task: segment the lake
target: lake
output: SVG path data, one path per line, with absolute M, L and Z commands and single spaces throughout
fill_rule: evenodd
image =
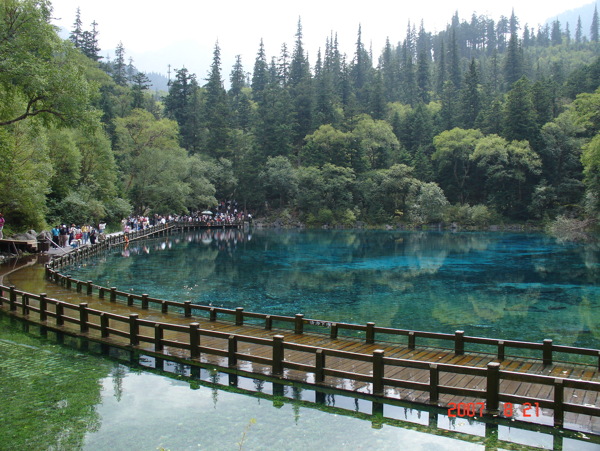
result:
M 597 245 L 563 244 L 544 234 L 368 231 L 293 231 L 259 230 L 251 233 L 238 230 L 212 230 L 141 242 L 69 269 L 75 278 L 158 298 L 231 308 L 242 307 L 247 311 L 294 316 L 302 312 L 306 318 L 362 324 L 373 321 L 377 326 L 451 333 L 462 329 L 467 335 L 541 342 L 550 337 L 556 344 L 600 348 L 600 249 Z

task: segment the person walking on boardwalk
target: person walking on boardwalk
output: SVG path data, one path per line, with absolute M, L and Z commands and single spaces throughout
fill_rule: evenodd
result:
M 3 229 L 5 222 L 5 220 L 2 213 L 0 211 L 0 239 L 3 239 Z

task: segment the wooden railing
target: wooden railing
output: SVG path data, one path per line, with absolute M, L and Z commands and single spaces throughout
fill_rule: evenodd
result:
M 46 278 L 64 286 L 91 295 L 95 293 L 101 298 L 109 297 L 111 302 L 126 302 L 129 306 L 140 305 L 142 309 L 157 308 L 166 314 L 171 310 L 184 313 L 186 317 L 205 315 L 212 321 L 220 320 L 231 321 L 240 326 L 249 320 L 256 324 L 262 324 L 266 330 L 272 330 L 274 326 L 283 330 L 293 330 L 295 334 L 303 334 L 306 325 L 327 328 L 330 338 L 335 339 L 339 337 L 341 332 L 359 333 L 367 344 L 388 340 L 392 337 L 405 337 L 407 348 L 416 349 L 418 340 L 436 340 L 441 348 L 451 348 L 458 356 L 468 352 L 465 345 L 472 344 L 478 347 L 476 353 L 488 348 L 501 362 L 508 356 L 516 356 L 520 354 L 509 354 L 508 350 L 534 350 L 538 355 L 526 356 L 540 359 L 544 365 L 552 364 L 557 354 L 581 356 L 594 359 L 594 363 L 600 370 L 600 350 L 595 349 L 557 345 L 550 339 L 545 339 L 540 343 L 469 336 L 459 330 L 453 334 L 378 327 L 372 322 L 362 325 L 305 318 L 303 314 L 297 314 L 293 317 L 252 312 L 247 312 L 241 307 L 234 309 L 194 304 L 190 301 L 181 302 L 164 300 L 152 297 L 148 294 L 136 294 L 119 290 L 115 287 L 105 287 L 94 284 L 93 281 L 81 281 L 59 271 L 62 267 L 73 264 L 82 259 L 89 258 L 111 246 L 126 243 L 126 238 L 130 241 L 157 235 L 172 233 L 175 229 L 183 227 L 193 227 L 194 223 L 171 223 L 122 235 L 111 235 L 104 241 L 96 245 L 79 248 L 64 256 L 53 259 L 46 267 Z
M 548 408 L 554 410 L 554 426 L 563 426 L 565 412 L 569 412 L 600 417 L 600 407 L 569 403 L 565 399 L 564 392 L 565 388 L 596 392 L 600 392 L 600 382 L 595 382 L 520 373 L 502 370 L 499 362 L 490 362 L 485 368 L 426 362 L 386 357 L 383 350 L 376 350 L 370 355 L 323 348 L 290 342 L 286 342 L 283 335 L 274 335 L 271 339 L 200 329 L 198 322 L 181 325 L 145 320 L 134 314 L 124 316 L 89 308 L 87 303 L 73 304 L 50 298 L 43 294 L 36 295 L 0 285 L 0 307 L 12 314 L 39 324 L 43 327 L 61 332 L 108 341 L 110 337 L 122 337 L 126 341 L 120 346 L 132 349 L 142 349 L 141 343 L 151 344 L 155 353 L 163 353 L 166 347 L 185 351 L 191 362 L 199 362 L 202 354 L 219 356 L 224 358 L 228 367 L 235 368 L 239 360 L 261 364 L 271 368 L 271 376 L 285 379 L 287 369 L 313 374 L 315 384 L 323 384 L 327 376 L 370 384 L 372 395 L 385 398 L 389 388 L 404 388 L 429 393 L 429 404 L 437 405 L 442 393 L 483 400 L 471 403 L 476 414 L 495 415 L 499 413 L 500 402 L 517 404 L 536 403 L 539 408 Z M 524 397 L 500 392 L 500 384 L 504 381 L 514 381 L 552 386 L 553 399 Z M 486 387 L 482 389 L 465 388 L 440 384 L 440 376 L 444 373 L 478 376 Z M 385 377 L 386 371 L 398 367 L 424 370 L 429 373 L 429 380 L 425 382 Z M 331 358 L 339 358 L 366 363 L 367 371 L 359 373 L 341 370 L 327 364 Z M 270 348 L 270 357 L 238 352 L 238 347 L 245 344 L 261 345 Z M 297 351 L 313 355 L 314 363 L 308 364 L 286 360 L 284 351 Z M 203 346 L 203 337 L 223 339 L 227 345 L 222 349 Z M 181 341 L 164 338 L 167 331 L 174 332 L 185 338 Z M 115 345 L 115 340 L 110 340 L 110 345 Z

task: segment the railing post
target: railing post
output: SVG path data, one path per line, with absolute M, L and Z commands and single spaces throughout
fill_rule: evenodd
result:
M 40 322 L 45 322 L 47 319 L 47 308 L 46 293 L 42 293 L 38 296 L 40 297 L 39 302 L 39 309 L 40 307 L 39 318 Z
M 237 355 L 236 357 L 237 349 L 237 337 L 234 335 L 230 335 L 228 338 L 228 367 L 232 368 L 236 366 L 237 364 Z
M 77 281 L 76 284 L 76 291 L 77 293 L 81 293 L 82 289 L 82 283 L 81 281 Z
M 464 331 L 459 330 L 455 332 L 455 355 L 463 355 L 464 353 Z
M 209 311 L 209 321 L 213 322 L 216 321 L 217 315 L 216 309 L 213 307 L 211 307 Z
M 500 370 L 500 363 L 496 362 L 488 362 L 487 367 L 486 399 L 486 413 L 493 415 L 497 415 L 499 411 L 499 400 L 500 378 L 499 372 Z
M 92 295 L 92 291 L 93 283 L 91 280 L 88 280 L 87 283 L 87 295 Z
M 437 404 L 439 400 L 439 370 L 437 364 L 429 364 L 430 374 L 430 403 Z
M 324 373 L 325 365 L 325 354 L 323 349 L 317 349 L 315 356 L 315 383 L 322 383 L 325 377 Z
M 164 332 L 163 327 L 161 324 L 157 323 L 154 325 L 155 339 L 155 351 L 162 351 L 164 346 L 163 345 L 162 341 L 164 337 Z
M 162 301 L 161 306 L 161 312 L 164 314 L 168 313 L 168 303 L 166 301 Z
M 80 303 L 79 305 L 80 321 L 80 332 L 84 333 L 88 332 L 88 314 L 87 310 L 88 304 L 86 303 Z
M 384 394 L 384 386 L 383 382 L 384 372 L 384 364 L 383 360 L 384 354 L 384 350 L 381 349 L 373 351 L 373 379 L 372 384 L 373 386 L 372 390 L 374 395 L 381 396 Z
M 295 334 L 299 335 L 303 334 L 303 321 L 304 315 L 302 314 L 296 314 L 295 317 Z
M 184 316 L 186 317 L 190 317 L 192 316 L 191 311 L 191 301 L 184 301 Z
M 9 290 L 9 299 L 10 311 L 16 311 L 17 308 L 16 303 L 16 294 L 15 287 L 10 285 Z
M 141 307 L 143 309 L 148 309 L 149 301 L 148 302 L 149 295 L 147 294 L 142 294 Z
M 104 297 L 105 290 L 104 287 L 99 287 L 99 292 L 98 294 L 100 299 L 104 299 L 105 295 Z
M 23 316 L 27 316 L 29 313 L 29 296 L 26 294 L 22 294 L 22 303 L 21 301 L 22 307 L 22 314 Z
M 270 315 L 266 315 L 265 320 L 265 330 L 271 330 L 272 328 L 272 318 Z
M 331 326 L 330 335 L 330 339 L 332 339 L 334 340 L 338 338 L 338 324 L 336 323 L 332 323 Z
M 63 317 L 64 313 L 64 307 L 63 302 L 59 301 L 56 305 L 55 307 L 56 311 L 56 325 L 61 327 L 64 323 Z
M 274 335 L 273 338 L 273 344 L 272 367 L 272 371 L 273 375 L 282 375 L 283 373 L 284 348 L 283 345 L 284 335 Z
M 200 357 L 200 352 L 199 348 L 200 344 L 200 340 L 199 323 L 191 323 L 189 327 L 190 329 L 190 356 L 192 359 L 196 359 Z
M 414 331 L 410 331 L 409 333 L 408 331 L 408 348 L 412 350 L 414 350 L 416 346 L 416 340 L 415 333 Z
M 139 345 L 139 327 L 138 320 L 139 314 L 129 314 L 130 345 L 135 346 Z
M 127 298 L 127 306 L 133 306 L 134 304 L 134 298 L 133 294 L 129 294 Z
M 117 288 L 115 287 L 111 287 L 110 290 L 111 290 L 110 297 L 110 302 L 116 302 L 116 292 Z
M 554 412 L 554 427 L 562 427 L 564 422 L 564 379 L 554 379 L 554 404 L 553 408 Z
M 366 325 L 366 341 L 365 339 L 366 344 L 372 344 L 374 343 L 375 335 L 374 326 L 375 328 L 375 323 L 373 322 L 368 322 Z
M 551 365 L 553 361 L 552 350 L 552 343 L 553 343 L 552 339 L 547 339 L 543 340 L 543 364 L 544 366 Z
M 66 287 L 67 289 L 71 289 L 72 283 L 72 278 L 69 274 L 66 278 Z
M 109 318 L 108 313 L 104 312 L 100 314 L 100 318 L 101 336 L 103 338 L 108 338 L 109 336 Z
M 505 342 L 501 340 L 499 341 L 498 342 L 498 360 L 501 361 L 505 360 Z
M 243 310 L 245 310 L 241 307 L 237 307 L 235 311 L 235 322 L 236 326 L 240 326 L 243 325 Z

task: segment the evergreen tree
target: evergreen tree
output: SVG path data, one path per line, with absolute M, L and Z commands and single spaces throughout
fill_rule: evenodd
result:
M 92 31 L 83 31 L 81 38 L 82 43 L 80 48 L 85 55 L 89 58 L 95 61 L 98 61 L 103 58 L 99 55 L 100 49 L 98 45 L 98 35 L 97 26 L 98 24 L 94 21 L 92 24 Z
M 176 77 L 169 87 L 169 93 L 164 99 L 166 117 L 176 120 L 179 126 L 179 135 L 180 145 L 191 153 L 195 153 L 200 151 L 200 98 L 199 87 L 197 83 L 195 74 L 190 74 L 186 67 L 176 70 Z
M 599 34 L 600 28 L 598 16 L 597 6 L 595 6 L 594 12 L 590 29 L 590 41 L 593 42 L 598 43 L 599 41 Z
M 577 45 L 578 48 L 581 43 L 582 43 L 583 34 L 582 27 L 581 18 L 582 17 L 578 16 L 577 27 L 576 25 L 575 41 Z
M 252 91 L 254 100 L 260 103 L 263 99 L 263 95 L 268 83 L 268 65 L 265 52 L 263 40 L 261 39 L 258 53 L 255 61 L 252 79 Z
M 510 38 L 504 62 L 504 78 L 508 87 L 509 87 L 523 76 L 524 71 L 523 68 L 523 54 L 516 33 L 513 33 Z
M 475 123 L 481 109 L 481 98 L 479 90 L 479 76 L 477 70 L 475 59 L 473 58 L 469 66 L 469 70 L 465 77 L 462 90 L 461 89 L 460 104 L 461 112 L 460 119 L 461 127 L 467 129 L 475 128 Z
M 127 69 L 125 61 L 125 51 L 122 42 L 119 42 L 115 51 L 115 59 L 113 63 L 113 79 L 117 85 L 123 86 L 127 86 Z
M 294 117 L 292 142 L 298 151 L 303 143 L 304 137 L 313 131 L 313 111 L 314 105 L 312 81 L 308 59 L 304 52 L 302 37 L 303 39 L 301 22 L 299 18 L 296 39 L 290 66 L 289 82 L 290 92 L 294 108 Z
M 144 72 L 139 72 L 133 76 L 132 81 L 132 85 L 131 89 L 132 93 L 132 108 L 144 108 L 145 103 L 144 100 L 144 92 L 150 88 L 151 84 L 150 80 Z
M 362 41 L 362 35 L 361 26 L 359 25 L 355 54 L 350 69 L 351 80 L 356 97 L 363 110 L 367 104 L 367 85 L 370 79 L 370 75 L 372 67 L 372 63 L 369 54 L 366 50 Z
M 514 84 L 512 89 L 508 93 L 506 97 L 506 102 L 504 106 L 503 119 L 503 131 L 502 136 L 509 141 L 520 141 L 527 140 L 535 149 L 537 144 L 539 144 L 539 130 L 537 126 L 533 102 L 531 84 L 527 78 L 523 77 Z
M 551 38 L 551 44 L 554 46 L 561 45 L 562 43 L 562 32 L 561 28 L 560 23 L 557 19 L 552 23 Z
M 78 7 L 76 11 L 76 17 L 73 26 L 74 27 L 69 36 L 69 39 L 73 44 L 76 48 L 81 48 L 83 44 L 83 33 L 80 8 Z
M 213 52 L 213 60 L 205 88 L 206 93 L 205 98 L 205 112 L 204 116 L 207 133 L 206 150 L 209 155 L 216 158 L 221 157 L 229 157 L 228 143 L 229 127 L 229 107 L 227 94 L 223 85 L 223 81 L 221 75 L 221 68 L 220 49 L 217 42 Z

